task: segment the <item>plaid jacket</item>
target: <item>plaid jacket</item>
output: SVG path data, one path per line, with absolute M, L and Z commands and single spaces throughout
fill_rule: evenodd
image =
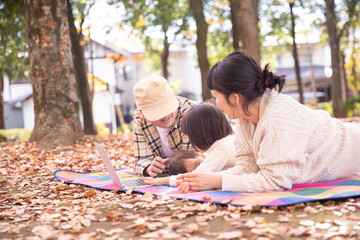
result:
M 151 163 L 153 159 L 157 156 L 163 157 L 160 137 L 156 127 L 152 124 L 142 115 L 141 111 L 137 109 L 134 114 L 134 124 L 133 128 L 134 138 L 134 146 L 136 162 L 134 168 L 134 172 L 142 176 L 145 174 L 144 171 Z M 181 120 L 186 112 L 195 102 L 189 100 L 185 98 L 177 96 L 180 103 L 177 114 L 175 118 L 175 122 L 173 126 L 169 128 L 167 139 L 170 147 L 173 150 L 177 150 L 181 149 L 192 150 L 193 148 L 190 143 L 188 136 L 182 133 L 180 129 Z

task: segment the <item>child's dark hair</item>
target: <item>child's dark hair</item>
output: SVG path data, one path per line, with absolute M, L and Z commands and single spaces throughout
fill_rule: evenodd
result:
M 236 51 L 231 53 L 221 61 L 217 62 L 210 71 L 207 80 L 207 85 L 210 90 L 215 90 L 225 95 L 229 104 L 231 104 L 228 97 L 233 93 L 241 94 L 244 98 L 242 105 L 245 114 L 249 115 L 249 105 L 260 96 L 262 96 L 267 89 L 275 89 L 277 86 L 280 93 L 285 83 L 284 75 L 278 76 L 269 71 L 269 65 L 268 63 L 262 71 L 258 63 L 250 56 L 243 52 Z
M 233 133 L 233 130 L 224 113 L 216 106 L 210 103 L 205 102 L 193 105 L 186 113 L 182 121 L 181 125 L 181 129 L 184 134 L 188 135 L 190 143 L 195 147 L 206 152 L 214 142 L 223 138 Z
M 185 173 L 187 172 L 187 169 L 185 168 L 184 159 L 195 158 L 198 156 L 196 152 L 195 151 L 180 150 L 173 152 L 173 153 L 172 157 L 168 164 L 168 174 L 171 175 L 175 175 Z

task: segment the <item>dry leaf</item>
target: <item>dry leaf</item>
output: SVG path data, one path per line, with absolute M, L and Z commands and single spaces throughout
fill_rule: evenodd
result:
M 305 226 L 312 226 L 316 223 L 312 220 L 301 220 L 299 223 L 300 225 Z
M 153 196 L 151 187 L 150 190 L 145 193 L 141 198 L 142 201 L 148 201 L 148 202 L 152 201 L 154 196 Z
M 217 237 L 219 239 L 237 239 L 241 237 L 242 237 L 243 233 L 240 231 L 232 231 L 228 232 L 224 232 L 220 233 Z
M 43 239 L 48 239 L 55 238 L 58 231 L 53 229 L 53 227 L 46 225 L 41 225 L 39 226 L 35 226 L 32 230 L 33 233 L 38 236 L 42 238 Z
M 96 191 L 92 190 L 85 192 L 83 196 L 84 197 L 92 197 L 96 195 L 97 194 Z

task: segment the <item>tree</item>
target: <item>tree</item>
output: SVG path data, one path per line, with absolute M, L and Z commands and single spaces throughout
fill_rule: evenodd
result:
M 211 95 L 210 91 L 207 87 L 207 76 L 209 72 L 209 61 L 207 55 L 207 43 L 208 25 L 205 19 L 203 8 L 203 4 L 202 0 L 189 0 L 190 6 L 193 12 L 197 28 L 197 36 L 196 45 L 200 70 L 201 74 L 202 88 L 202 95 L 203 101 L 211 99 Z
M 235 51 L 240 50 L 241 35 L 241 28 L 238 21 L 237 20 L 237 14 L 239 10 L 240 6 L 240 2 L 237 0 L 230 0 L 230 5 L 232 28 L 233 46 L 233 47 Z
M 4 73 L 9 77 L 10 81 L 22 81 L 27 80 L 26 74 L 28 73 L 29 65 L 25 27 L 25 15 L 24 2 L 21 0 L 0 0 L 0 76 L 0 129 L 5 128 L 4 117 L 3 103 Z
M 345 85 L 341 77 L 341 73 L 344 66 L 338 63 L 344 62 L 339 58 L 343 55 L 340 53 L 340 42 L 343 35 L 348 29 L 350 25 L 353 16 L 355 12 L 355 8 L 358 1 L 356 0 L 351 0 L 345 1 L 346 7 L 347 9 L 348 19 L 344 25 L 339 29 L 337 25 L 339 24 L 338 18 L 335 9 L 335 0 L 325 0 L 326 9 L 325 10 L 326 25 L 327 29 L 331 53 L 332 80 L 333 81 L 332 88 L 333 110 L 335 117 L 346 117 L 346 112 L 345 107 L 343 103 L 345 96 L 344 92 L 345 90 Z
M 4 129 L 5 128 L 4 111 L 3 95 L 4 87 L 4 82 L 2 72 L 2 68 L 0 68 L 0 129 Z
M 303 90 L 300 72 L 299 60 L 298 56 L 296 39 L 295 24 L 295 18 L 293 10 L 295 0 L 287 0 L 289 4 L 290 9 L 291 21 L 292 25 L 291 29 L 292 41 L 293 42 L 292 47 L 293 50 L 292 50 L 294 61 L 296 76 L 297 83 L 299 96 L 299 102 L 303 104 L 304 102 L 303 94 Z
M 169 74 L 168 66 L 169 50 L 171 44 L 175 41 L 176 37 L 188 29 L 188 24 L 189 10 L 187 1 L 183 0 L 178 1 L 166 0 L 160 0 L 156 1 L 152 0 L 148 1 L 146 0 L 123 0 L 121 1 L 124 5 L 128 16 L 125 20 L 126 23 L 130 23 L 132 27 L 141 33 L 140 37 L 144 40 L 146 50 L 159 56 L 161 73 L 163 77 L 167 78 Z M 158 39 L 154 36 L 157 32 L 163 33 L 161 37 L 162 45 L 156 44 Z
M 25 0 L 27 34 L 30 60 L 30 64 L 31 80 L 33 88 L 33 93 L 35 117 L 35 126 L 30 141 L 37 141 L 42 148 L 53 148 L 59 145 L 68 145 L 82 139 L 83 133 L 79 116 L 79 105 L 76 88 L 76 83 L 71 48 L 68 19 L 68 9 L 66 0 L 53 1 L 49 0 Z
M 360 64 L 359 59 L 360 53 L 359 44 L 359 40 L 356 36 L 356 32 L 358 27 L 359 27 L 359 20 L 352 22 L 351 30 L 352 30 L 347 43 L 351 49 L 351 53 L 349 59 L 345 64 L 345 68 L 349 76 L 349 83 L 352 87 L 352 89 L 353 95 L 357 97 L 359 95 L 358 90 L 359 92 L 358 86 L 360 85 L 358 82 L 359 68 Z M 360 18 L 360 16 L 356 16 L 356 18 Z
M 92 106 L 92 94 L 90 91 L 87 76 L 87 71 L 83 48 L 80 43 L 84 40 L 83 38 L 82 27 L 86 14 L 84 14 L 85 4 L 77 3 L 81 5 L 78 9 L 83 9 L 80 12 L 80 17 L 79 32 L 76 28 L 74 22 L 74 18 L 70 0 L 67 0 L 68 11 L 68 19 L 70 30 L 71 45 L 72 45 L 73 60 L 78 91 L 81 102 L 83 115 L 84 127 L 84 134 L 97 134 L 94 124 Z M 88 12 L 92 5 L 91 3 L 87 12 Z
M 259 63 L 261 58 L 260 53 L 259 31 L 258 26 L 258 0 L 239 0 L 235 3 L 233 2 L 237 0 L 232 0 L 230 6 L 237 8 L 231 12 L 236 12 L 236 16 L 231 18 L 237 22 L 233 23 L 233 31 L 235 29 L 240 36 L 234 36 L 234 42 L 239 40 L 240 38 L 242 44 L 241 49 L 246 52 L 251 56 Z M 238 44 L 234 43 L 234 50 L 237 45 Z

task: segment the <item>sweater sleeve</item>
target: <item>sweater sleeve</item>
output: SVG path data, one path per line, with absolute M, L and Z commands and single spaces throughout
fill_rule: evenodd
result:
M 176 186 L 177 179 L 176 181 L 176 179 L 177 175 L 173 175 L 169 176 L 169 186 Z
M 262 136 L 259 149 L 256 158 L 256 165 L 259 167 L 259 171 L 250 173 L 246 173 L 238 175 L 223 174 L 222 181 L 222 190 L 227 191 L 252 192 L 279 191 L 278 190 L 290 189 L 298 176 L 301 174 L 306 157 L 305 150 L 310 137 L 309 132 L 305 131 L 295 137 L 290 125 L 274 128 L 274 126 L 269 124 L 266 128 L 262 130 Z
M 249 136 L 251 136 L 255 130 L 255 128 L 249 121 L 239 120 L 236 125 L 235 132 L 235 138 L 234 142 L 236 150 L 236 159 L 235 166 L 219 173 L 221 175 L 225 174 L 240 175 L 245 173 L 249 173 L 256 172 L 259 170 L 256 164 L 254 153 L 252 148 L 248 140 Z
M 204 160 L 193 172 L 203 172 L 207 171 L 212 172 L 219 172 L 223 169 L 225 165 L 228 161 L 229 160 L 229 156 L 225 151 L 224 149 L 215 149 L 208 154 Z

